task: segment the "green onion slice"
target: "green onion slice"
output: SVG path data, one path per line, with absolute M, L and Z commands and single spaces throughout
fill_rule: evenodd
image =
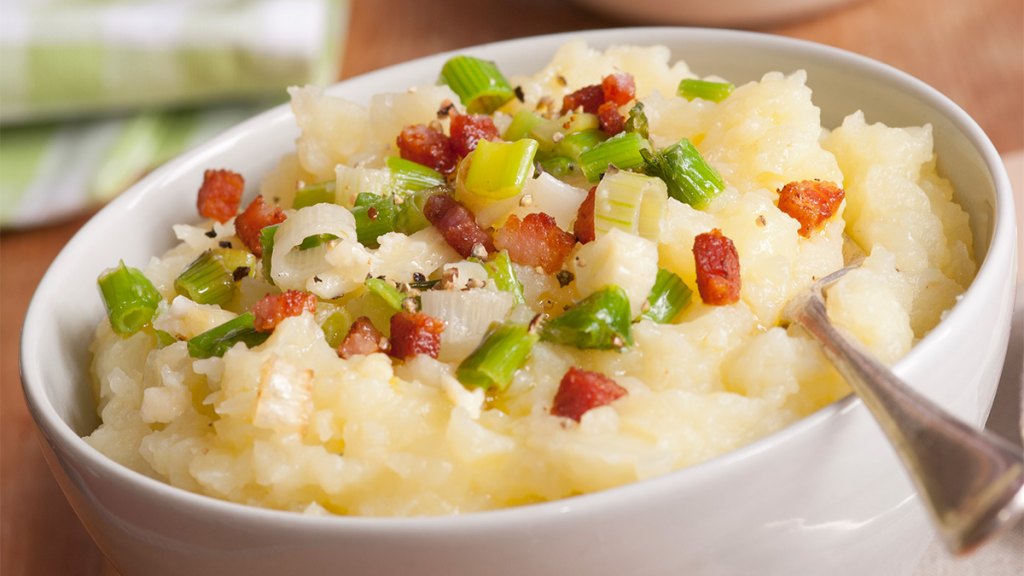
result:
M 140 270 L 128 267 L 121 260 L 118 267 L 106 271 L 100 275 L 97 281 L 110 323 L 115 333 L 121 336 L 129 336 L 141 329 L 151 321 L 162 298 L 156 289 Z
M 526 363 L 538 337 L 527 325 L 508 323 L 493 323 L 481 343 L 466 359 L 461 362 L 456 371 L 456 377 L 465 387 L 476 388 L 505 390 L 510 383 L 516 371 Z
M 395 231 L 410 235 L 420 230 L 427 228 L 430 224 L 423 212 L 426 203 L 430 196 L 443 188 L 435 187 L 416 191 L 403 197 L 402 202 L 398 207 L 398 211 L 394 223 Z
M 386 197 L 370 193 L 361 193 L 356 197 L 355 205 L 351 211 L 355 219 L 357 236 L 358 241 L 365 246 L 373 248 L 377 247 L 379 236 L 395 231 L 395 221 L 399 210 L 391 196 Z
M 342 344 L 350 329 L 354 319 L 345 308 L 340 308 L 328 316 L 321 326 L 326 342 L 333 348 L 336 348 Z
M 186 343 L 190 357 L 202 359 L 213 357 L 222 357 L 224 353 L 238 342 L 244 343 L 248 348 L 261 344 L 268 338 L 270 334 L 256 331 L 254 327 L 255 315 L 251 312 L 247 312 L 220 325 L 193 337 Z
M 729 96 L 734 88 L 733 84 L 726 82 L 716 82 L 697 79 L 683 79 L 678 86 L 678 94 L 688 100 L 701 99 L 716 102 L 720 102 Z
M 279 224 L 274 224 L 263 227 L 260 232 L 260 242 L 262 249 L 262 265 L 263 277 L 269 284 L 274 285 L 271 273 L 271 265 L 274 248 L 274 243 L 275 235 Z
M 513 197 L 520 193 L 528 178 L 533 175 L 534 167 L 533 163 L 538 146 L 537 141 L 530 139 L 522 139 L 515 142 L 493 142 L 480 139 L 476 148 L 467 158 L 469 166 L 463 183 L 467 191 L 480 197 L 497 200 Z
M 334 203 L 336 198 L 336 180 L 331 180 L 307 185 L 297 190 L 293 203 L 292 208 L 299 209 L 321 203 Z
M 579 159 L 581 168 L 584 174 L 590 182 L 596 182 L 607 171 L 609 166 L 614 166 L 620 169 L 626 170 L 644 166 L 644 160 L 643 151 L 650 151 L 651 146 L 648 140 L 636 132 L 622 132 L 597 145 L 581 154 Z
M 572 346 L 582 349 L 610 349 L 621 350 L 633 344 L 630 303 L 624 290 L 616 285 L 609 285 L 578 302 L 559 316 L 548 321 L 541 332 L 541 340 Z
M 624 127 L 624 131 L 637 133 L 644 138 L 649 138 L 649 128 L 648 119 L 645 112 L 643 102 L 637 102 L 630 111 Z
M 684 309 L 691 299 L 692 292 L 679 276 L 665 269 L 659 269 L 657 274 L 656 281 L 647 299 L 648 309 L 640 315 L 660 324 L 670 323 Z
M 393 187 L 399 190 L 417 191 L 444 185 L 446 181 L 443 175 L 427 166 L 400 157 L 392 156 L 387 159 L 386 163 L 391 175 L 391 180 Z
M 441 81 L 446 84 L 457 94 L 469 113 L 484 113 L 489 114 L 516 96 L 515 92 L 493 62 L 465 55 L 458 55 L 445 62 L 441 72 Z
M 299 251 L 309 250 L 325 244 L 333 240 L 339 239 L 337 235 L 329 233 L 322 233 L 305 237 L 298 246 Z
M 402 310 L 402 303 L 405 297 L 396 287 L 394 284 L 384 279 L 371 277 L 366 280 L 365 284 L 370 293 L 374 294 L 380 298 L 394 313 Z
M 595 233 L 599 238 L 614 228 L 658 242 L 661 231 L 661 222 L 668 196 L 665 183 L 658 178 L 625 171 L 616 171 L 607 173 L 595 189 Z
M 525 300 L 523 292 L 523 287 L 517 278 L 509 256 L 507 250 L 500 250 L 495 257 L 495 258 L 483 264 L 490 278 L 498 289 L 512 294 L 514 302 L 518 304 L 524 304 Z
M 231 300 L 235 292 L 236 287 L 233 275 L 233 269 L 229 270 L 221 259 L 211 249 L 200 255 L 184 269 L 174 281 L 174 285 L 176 292 L 200 304 L 223 304 Z
M 699 209 L 704 207 L 724 189 L 724 181 L 717 171 L 707 163 L 693 144 L 688 139 L 684 138 L 677 143 L 657 153 L 643 151 L 646 167 L 646 172 L 651 175 L 660 177 L 668 185 L 668 192 L 671 197 Z

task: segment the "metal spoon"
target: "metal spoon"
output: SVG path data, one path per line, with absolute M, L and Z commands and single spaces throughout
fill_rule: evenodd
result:
M 894 447 L 927 507 L 947 549 L 954 554 L 966 554 L 1013 524 L 1024 512 L 1024 451 L 1008 441 L 963 423 L 905 384 L 886 367 L 866 353 L 860 346 L 836 330 L 826 314 L 822 289 L 860 265 L 855 264 L 839 270 L 821 279 L 790 302 L 783 313 L 783 321 L 801 326 L 817 341 L 825 354 L 868 408 Z

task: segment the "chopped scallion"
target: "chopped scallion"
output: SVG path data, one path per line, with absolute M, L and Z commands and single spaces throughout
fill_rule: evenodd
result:
M 609 285 L 578 302 L 559 316 L 550 320 L 545 324 L 541 334 L 543 340 L 585 349 L 611 349 L 620 350 L 633 344 L 631 329 L 631 312 L 628 297 L 623 289 L 616 285 Z
M 361 193 L 356 197 L 355 205 L 351 211 L 355 219 L 358 242 L 368 247 L 377 247 L 379 236 L 395 230 L 395 222 L 398 210 L 392 197 L 385 197 L 369 193 Z
M 661 178 L 668 185 L 668 194 L 672 197 L 699 209 L 704 207 L 724 189 L 724 182 L 716 170 L 706 162 L 699 152 L 688 139 L 684 138 L 677 143 L 659 152 L 644 151 L 647 173 Z
M 729 96 L 734 88 L 733 84 L 726 82 L 715 82 L 696 79 L 683 79 L 678 86 L 678 94 L 688 100 L 701 99 L 716 102 L 720 102 Z
M 128 267 L 121 261 L 117 267 L 106 271 L 98 277 L 98 284 L 111 326 L 116 334 L 123 336 L 132 335 L 151 321 L 161 300 L 161 295 L 140 270 Z
M 442 174 L 424 165 L 396 156 L 387 158 L 386 164 L 391 174 L 391 180 L 393 187 L 399 190 L 417 191 L 444 185 L 446 181 Z
M 344 308 L 340 308 L 328 316 L 321 326 L 326 342 L 333 348 L 337 348 L 343 341 L 347 335 L 353 322 L 351 315 Z
M 655 283 L 647 299 L 648 307 L 640 316 L 662 324 L 671 322 L 690 301 L 692 292 L 679 276 L 665 269 L 659 269 L 657 275 Z
M 233 270 L 228 270 L 220 258 L 212 251 L 208 250 L 200 255 L 184 269 L 174 281 L 174 285 L 176 292 L 200 304 L 223 304 L 229 301 L 234 294 L 236 286 L 233 275 Z
M 624 171 L 617 171 L 605 175 L 595 190 L 594 220 L 596 236 L 602 236 L 614 228 L 658 242 L 661 230 L 661 221 L 667 199 L 667 190 L 663 181 L 655 177 Z
M 552 156 L 539 161 L 540 168 L 544 171 L 559 179 L 565 178 L 575 173 L 578 169 L 578 162 L 571 158 L 563 156 Z
M 527 325 L 508 323 L 493 323 L 482 342 L 467 358 L 461 362 L 456 371 L 456 377 L 466 387 L 503 390 L 510 384 L 515 372 L 525 364 L 538 338 Z
M 536 125 L 544 121 L 541 116 L 525 108 L 521 108 L 513 117 L 502 138 L 507 141 L 516 141 L 528 137 L 532 137 L 531 132 Z
M 333 240 L 339 239 L 337 235 L 329 233 L 323 233 L 305 237 L 298 246 L 299 251 L 308 250 L 325 244 Z
M 459 55 L 448 60 L 444 65 L 441 72 L 441 81 L 446 84 L 457 94 L 469 113 L 491 113 L 516 96 L 512 88 L 493 62 L 465 55 Z
M 465 176 L 464 185 L 467 191 L 480 197 L 497 200 L 513 197 L 520 193 L 528 178 L 533 174 L 534 168 L 533 162 L 538 146 L 537 141 L 530 139 L 522 139 L 515 142 L 493 142 L 480 139 L 476 148 L 467 159 L 469 166 Z
M 643 102 L 637 102 L 630 111 L 624 127 L 624 131 L 638 133 L 644 138 L 649 138 L 649 130 L 648 119 L 645 112 Z
M 402 310 L 402 303 L 405 297 L 396 287 L 394 284 L 384 279 L 371 277 L 366 280 L 365 284 L 369 292 L 379 297 L 392 311 L 397 312 Z
M 336 198 L 336 181 L 332 180 L 313 184 L 309 184 L 297 190 L 292 208 L 299 209 L 321 203 L 334 203 Z
M 493 259 L 483 264 L 487 272 L 489 277 L 495 284 L 498 289 L 504 291 L 511 293 L 516 304 L 522 304 L 526 302 L 523 293 L 523 287 L 517 278 L 507 251 L 501 249 Z
M 426 218 L 423 212 L 426 203 L 430 196 L 436 193 L 440 189 L 435 187 L 417 191 L 403 197 L 403 201 L 399 207 L 394 223 L 394 229 L 399 232 L 409 235 L 428 227 L 430 223 Z
M 584 174 L 590 182 L 596 182 L 611 165 L 624 170 L 640 167 L 644 165 L 644 158 L 642 151 L 650 151 L 650 142 L 639 134 L 635 132 L 622 132 L 584 152 L 580 156 L 580 166 Z
M 607 140 L 607 135 L 599 129 L 595 128 L 580 131 L 567 135 L 556 145 L 553 151 L 554 154 L 567 157 L 578 162 L 581 155 L 587 151 L 592 149 Z
M 260 242 L 262 249 L 262 268 L 264 279 L 273 286 L 274 283 L 271 274 L 271 264 L 274 247 L 274 240 L 278 225 L 275 224 L 263 227 L 260 232 Z
M 222 357 L 226 351 L 239 342 L 244 343 L 249 348 L 263 343 L 269 336 L 270 332 L 257 332 L 254 326 L 255 315 L 251 312 L 247 312 L 192 338 L 187 343 L 189 355 L 194 358 Z

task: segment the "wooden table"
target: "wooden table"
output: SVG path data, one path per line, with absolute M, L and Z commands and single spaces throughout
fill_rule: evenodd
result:
M 957 102 L 980 123 L 1002 153 L 1024 148 L 1024 4 L 1019 0 L 866 0 L 800 21 L 765 27 L 764 31 L 830 44 L 883 61 L 924 80 Z M 84 216 L 39 229 L 0 233 L 0 352 L 0 427 L 2 539 L 0 572 L 6 576 L 114 574 L 65 501 L 43 461 L 21 391 L 18 370 L 19 335 L 26 308 L 37 283 L 59 250 L 88 217 Z M 349 77 L 415 57 L 479 43 L 550 32 L 627 25 L 585 11 L 567 3 L 542 0 L 450 0 L 444 3 L 413 0 L 354 0 L 341 77 Z

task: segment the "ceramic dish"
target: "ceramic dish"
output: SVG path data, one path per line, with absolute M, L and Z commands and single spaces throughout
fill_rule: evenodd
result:
M 102 456 L 80 439 L 98 424 L 88 382 L 89 342 L 103 310 L 93 281 L 115 254 L 136 265 L 171 246 L 170 225 L 194 218 L 194 186 L 207 166 L 230 166 L 244 174 L 263 175 L 292 145 L 297 132 L 289 110 L 282 106 L 244 123 L 160 169 L 104 209 L 76 235 L 51 266 L 32 301 L 23 333 L 21 361 L 25 395 L 42 435 L 45 455 L 65 494 L 100 547 L 122 574 L 366 574 L 529 575 L 902 574 L 909 572 L 932 536 L 926 517 L 892 450 L 858 399 L 847 398 L 747 447 L 679 472 L 595 494 L 512 509 L 454 517 L 397 519 L 305 516 L 226 503 L 179 490 L 126 469 Z M 524 39 L 458 50 L 495 61 L 511 75 L 539 69 L 566 40 L 580 36 L 596 48 L 617 44 L 665 44 L 699 74 L 717 73 L 737 83 L 759 78 L 766 70 L 806 70 L 826 127 L 859 108 L 872 120 L 894 125 L 933 124 L 940 170 L 959 191 L 958 200 L 971 217 L 979 271 L 973 284 L 941 323 L 894 367 L 899 376 L 965 420 L 980 425 L 988 415 L 1006 350 L 1016 265 L 1012 196 L 1005 171 L 989 139 L 958 106 L 920 81 L 869 59 L 812 43 L 745 32 L 672 28 L 610 30 Z M 432 82 L 448 53 L 369 73 L 331 88 L 333 94 L 364 102 L 374 93 L 403 90 L 410 84 Z

